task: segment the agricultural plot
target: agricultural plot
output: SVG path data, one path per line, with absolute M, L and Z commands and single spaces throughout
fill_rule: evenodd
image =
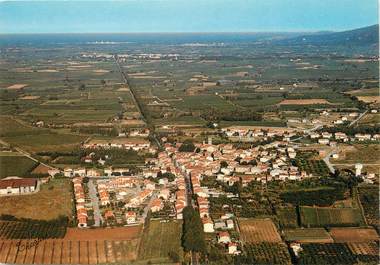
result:
M 16 155 L 6 155 L 0 154 L 0 178 L 2 178 L 10 176 L 17 176 L 22 177 L 26 175 L 32 171 L 37 165 L 37 162 L 34 161 L 29 158 L 16 153 Z
M 52 179 L 49 183 L 41 185 L 39 192 L 29 195 L 0 197 L 0 215 L 3 214 L 12 215 L 18 218 L 27 218 L 39 220 L 49 220 L 57 218 L 61 215 L 66 216 L 70 219 L 72 218 L 72 203 L 71 182 L 67 179 Z
M 375 241 L 379 240 L 379 237 L 376 231 L 372 228 L 331 228 L 330 233 L 332 237 L 336 243 L 355 242 L 366 242 Z
M 66 232 L 66 227 L 52 222 L 48 222 L 44 223 L 40 222 L 24 221 L 20 222 L 16 221 L 0 221 L 0 239 L 28 239 L 37 238 L 41 239 L 54 238 L 63 238 Z
M 362 205 L 364 212 L 365 217 L 369 225 L 379 225 L 380 223 L 379 218 L 380 214 L 378 204 L 379 206 L 379 188 L 376 186 L 371 186 L 367 187 L 360 187 L 358 188 L 360 201 Z
M 301 206 L 300 209 L 301 224 L 305 227 L 312 227 L 345 226 L 360 226 L 365 225 L 365 221 L 359 209 L 351 208 L 340 208 L 318 207 L 313 207 Z
M 255 243 L 257 244 L 250 243 L 244 245 L 244 254 L 236 257 L 237 264 L 267 264 L 286 265 L 291 264 L 291 258 L 286 245 L 282 243 L 274 243 L 264 242 L 262 243 Z
M 296 158 L 296 164 L 300 169 L 305 171 L 309 174 L 313 174 L 315 176 L 325 176 L 329 174 L 330 172 L 326 164 L 323 160 L 311 159 L 306 159 L 300 156 Z
M 113 264 L 128 264 L 136 259 L 136 251 L 138 244 L 138 240 L 85 240 L 81 241 L 57 240 L 0 240 L 0 263 L 35 264 Z
M 291 242 L 295 241 L 301 243 L 333 243 L 333 240 L 327 231 L 323 228 L 305 228 L 301 229 L 285 229 L 284 232 L 285 236 L 285 240 Z
M 298 219 L 297 212 L 295 207 L 285 207 L 287 208 L 282 208 L 276 209 L 276 214 L 279 220 L 280 226 L 283 228 L 294 228 L 298 227 Z
M 169 253 L 176 253 L 180 261 L 183 255 L 183 251 L 181 245 L 180 246 L 181 240 L 182 223 L 173 221 L 166 222 L 162 222 L 158 220 L 153 220 L 155 221 L 150 221 L 149 225 L 144 232 L 141 243 L 139 251 L 138 260 L 149 261 L 154 264 L 159 263 L 168 263 L 173 262 L 170 258 Z
M 281 242 L 281 238 L 278 232 L 276 227 L 271 219 L 239 219 L 238 221 L 240 229 L 240 236 L 242 241 L 246 243 L 253 243 L 270 242 L 274 243 Z
M 317 244 L 311 243 L 313 244 L 302 244 L 303 249 L 300 255 L 299 259 L 298 264 L 317 265 L 323 264 L 328 265 L 344 264 L 351 265 L 356 264 L 360 264 L 360 262 L 364 262 L 364 264 L 377 264 L 378 258 L 377 252 L 374 256 L 372 251 L 373 245 L 367 246 L 368 254 L 356 254 L 361 252 L 354 249 L 360 247 L 359 245 L 350 245 L 342 243 L 333 243 Z M 363 253 L 366 250 L 362 250 Z

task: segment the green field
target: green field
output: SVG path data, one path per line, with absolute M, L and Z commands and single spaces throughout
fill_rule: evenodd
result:
M 150 261 L 152 264 L 163 263 L 170 263 L 174 261 L 169 258 L 169 253 L 173 252 L 178 254 L 179 261 L 182 261 L 183 251 L 181 245 L 180 246 L 181 240 L 182 223 L 176 221 L 162 222 L 158 220 L 151 220 L 148 227 L 146 227 L 143 235 L 139 251 L 138 259 L 148 262 Z
M 365 225 L 365 221 L 359 209 L 349 208 L 341 208 L 319 207 L 313 207 L 302 206 L 300 209 L 301 222 L 302 226 L 307 227 L 318 227 L 341 226 L 361 226 Z
M 4 155 L 0 154 L 0 178 L 2 178 L 10 176 L 15 176 L 22 177 L 31 172 L 37 165 L 37 163 L 29 158 L 24 156 L 18 155 Z
M 284 230 L 285 238 L 286 241 L 294 241 L 306 243 L 306 242 L 310 243 L 314 242 L 315 243 L 324 243 L 333 242 L 332 238 L 331 237 L 327 231 L 323 228 L 304 228 L 302 229 L 288 229 Z
M 296 208 L 294 207 L 288 207 L 286 208 L 282 208 L 276 209 L 276 214 L 279 219 L 280 226 L 282 227 L 293 228 L 298 227 L 298 223 L 297 218 L 298 220 Z

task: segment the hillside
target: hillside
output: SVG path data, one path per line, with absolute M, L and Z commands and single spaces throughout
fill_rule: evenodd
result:
M 379 24 L 347 31 L 337 32 L 321 33 L 321 32 L 313 34 L 298 36 L 298 37 L 286 39 L 279 42 L 279 44 L 284 44 L 295 45 L 299 44 L 316 45 L 357 45 L 362 46 L 375 45 L 379 43 Z

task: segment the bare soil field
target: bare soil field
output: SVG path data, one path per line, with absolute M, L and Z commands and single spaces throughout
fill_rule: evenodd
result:
M 368 242 L 370 243 L 349 243 L 347 244 L 350 250 L 356 255 L 372 255 L 377 256 L 378 254 L 378 246 L 377 244 L 373 242 Z
M 112 263 L 125 264 L 135 260 L 137 255 L 138 238 L 131 240 L 103 240 L 81 241 L 75 240 L 71 241 L 67 240 L 44 240 L 40 241 L 36 240 L 8 240 L 0 241 L 0 263 L 35 264 L 108 264 Z
M 241 238 L 244 242 L 249 243 L 272 242 L 280 242 L 282 241 L 276 227 L 271 219 L 239 219 L 240 233 Z
M 120 227 L 109 228 L 87 229 L 72 228 L 68 228 L 64 239 L 67 240 L 105 240 L 103 239 L 110 240 L 128 240 L 138 238 L 140 235 L 141 230 L 141 226 L 139 224 L 138 226 Z
M 366 103 L 380 103 L 380 96 L 358 96 L 357 98 L 361 101 L 365 102 Z
M 284 99 L 286 100 L 282 100 L 278 105 L 305 105 L 322 104 L 331 104 L 330 102 L 325 99 Z
M 334 240 L 335 243 L 357 242 L 365 242 L 374 241 L 379 239 L 379 237 L 375 230 L 372 228 L 333 228 L 330 230 L 330 234 Z
M 50 168 L 41 164 L 40 164 L 30 173 L 35 174 L 48 174 L 48 172 L 50 169 Z
M 8 86 L 7 89 L 14 90 L 18 90 L 23 88 L 29 85 L 27 84 L 13 84 L 15 85 Z
M 35 100 L 40 98 L 40 96 L 24 96 L 19 99 L 23 100 Z

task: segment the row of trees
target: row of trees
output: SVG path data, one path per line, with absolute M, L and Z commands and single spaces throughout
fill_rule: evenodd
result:
M 183 223 L 182 246 L 186 252 L 195 252 L 205 254 L 206 252 L 206 245 L 204 236 L 203 225 L 200 217 L 198 212 L 191 206 L 186 206 L 183 211 Z
M 261 121 L 263 117 L 261 113 L 251 110 L 241 109 L 237 109 L 229 111 L 224 111 L 211 109 L 211 110 L 204 111 L 201 115 L 201 117 L 208 121 L 222 121 L 220 120 L 227 121 Z

